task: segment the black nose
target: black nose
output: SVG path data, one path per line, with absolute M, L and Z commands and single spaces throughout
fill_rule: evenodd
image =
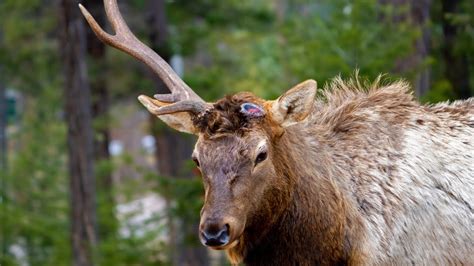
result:
M 219 228 L 218 226 L 213 225 L 207 226 L 206 230 L 202 230 L 201 235 L 203 242 L 206 246 L 216 247 L 225 245 L 228 243 L 229 239 L 229 228 L 228 224 L 225 224 L 224 227 Z

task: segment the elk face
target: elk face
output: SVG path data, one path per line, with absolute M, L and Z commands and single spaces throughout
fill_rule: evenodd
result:
M 278 145 L 278 140 L 285 128 L 304 119 L 311 111 L 317 84 L 313 81 L 307 81 L 298 85 L 275 101 L 264 101 L 248 94 L 236 95 L 232 98 L 219 101 L 215 105 L 215 112 L 221 112 L 215 120 L 209 119 L 199 135 L 192 157 L 201 172 L 205 190 L 205 201 L 202 209 L 199 235 L 202 243 L 216 249 L 227 249 L 236 245 L 246 229 L 252 226 L 262 214 L 264 209 L 270 206 L 268 197 L 277 194 L 273 191 L 281 191 L 283 187 L 288 186 L 286 178 L 279 176 L 276 172 L 273 145 Z M 215 128 L 215 124 L 221 125 Z
M 212 138 L 200 137 L 193 153 L 193 159 L 200 168 L 205 190 L 205 201 L 201 212 L 200 233 L 200 238 L 203 244 L 214 248 L 221 249 L 234 246 L 245 229 L 248 216 L 257 211 L 259 207 L 258 199 L 262 198 L 265 190 L 276 176 L 272 161 L 272 149 L 266 131 L 259 129 L 255 129 L 243 136 L 228 134 Z
M 232 100 L 222 100 L 214 104 L 203 101 L 173 70 L 160 56 L 137 39 L 127 26 L 119 11 L 116 0 L 104 0 L 104 4 L 115 35 L 108 34 L 102 29 L 86 9 L 80 5 L 81 10 L 92 29 L 102 41 L 135 57 L 149 66 L 167 86 L 171 94 L 155 95 L 155 99 L 142 95 L 138 99 L 149 111 L 157 116 L 172 128 L 199 136 L 193 156 L 202 173 L 205 190 L 205 203 L 201 213 L 200 236 L 203 243 L 214 248 L 225 249 L 234 246 L 247 228 L 252 225 L 264 205 L 268 205 L 268 194 L 272 194 L 272 190 L 280 191 L 285 184 L 275 171 L 277 162 L 273 150 L 285 128 L 299 122 L 308 116 L 312 108 L 316 89 L 316 81 L 310 80 L 299 84 L 274 101 L 265 101 L 249 94 L 235 95 Z
M 154 113 L 169 125 L 180 131 L 197 134 L 198 138 L 192 157 L 201 172 L 205 191 L 205 201 L 201 213 L 199 236 L 204 245 L 217 249 L 226 249 L 234 247 L 242 237 L 246 229 L 252 227 L 261 217 L 265 209 L 271 208 L 269 197 L 273 197 L 288 186 L 286 177 L 278 176 L 275 165 L 279 162 L 274 160 L 274 145 L 278 145 L 279 138 L 284 132 L 286 128 L 305 119 L 312 109 L 316 88 L 316 82 L 309 80 L 298 85 L 284 94 L 275 101 L 265 101 L 248 93 L 244 93 L 225 98 L 213 104 L 207 104 L 207 109 L 200 114 L 186 113 L 172 113 L 164 116 L 156 111 L 163 107 L 163 103 L 145 96 L 140 96 L 140 100 L 150 112 Z

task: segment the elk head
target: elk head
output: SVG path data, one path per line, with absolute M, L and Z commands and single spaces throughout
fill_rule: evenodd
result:
M 177 130 L 197 135 L 198 139 L 192 157 L 202 174 L 205 191 L 205 202 L 201 212 L 200 237 L 203 244 L 218 249 L 226 249 L 235 246 L 243 236 L 246 229 L 251 228 L 265 209 L 273 208 L 271 197 L 284 197 L 285 189 L 289 184 L 289 180 L 278 171 L 279 163 L 275 148 L 287 128 L 305 119 L 311 111 L 316 91 L 316 81 L 309 80 L 299 84 L 273 101 L 266 101 L 248 93 L 240 93 L 220 100 L 214 103 L 205 102 L 187 86 L 164 60 L 152 50 L 137 39 L 129 29 L 120 14 L 116 0 L 104 0 L 107 15 L 116 35 L 111 35 L 103 31 L 87 10 L 80 5 L 81 11 L 96 34 L 102 41 L 133 56 L 147 64 L 166 84 L 171 94 L 157 95 L 152 98 L 142 95 L 137 98 L 150 112 L 158 117 L 171 127 Z M 281 202 L 282 198 L 275 201 Z

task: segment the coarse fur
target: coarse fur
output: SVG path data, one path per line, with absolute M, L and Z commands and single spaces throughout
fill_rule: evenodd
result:
M 302 121 L 282 130 L 275 124 L 270 114 L 262 120 L 252 121 L 238 112 L 242 102 L 251 102 L 266 106 L 264 101 L 248 93 L 237 94 L 217 102 L 213 111 L 197 122 L 201 132 L 195 151 L 199 154 L 204 180 L 206 190 L 206 201 L 202 213 L 211 212 L 213 217 L 232 216 L 237 220 L 245 212 L 245 224 L 241 234 L 231 247 L 227 248 L 228 258 L 235 264 L 242 262 L 248 265 L 331 265 L 432 264 L 441 265 L 474 263 L 474 213 L 474 99 L 426 106 L 415 101 L 404 81 L 381 86 L 378 82 L 365 87 L 356 79 L 345 82 L 337 77 L 315 100 L 310 115 Z M 244 162 L 236 166 L 233 154 L 243 153 L 242 149 L 252 149 L 250 144 L 240 143 L 258 129 L 264 130 L 271 145 L 269 153 L 276 178 L 263 191 L 253 188 L 251 194 L 236 195 L 223 188 L 223 181 L 237 182 L 231 177 L 247 166 Z M 224 213 L 230 200 L 233 204 L 252 205 L 242 212 Z M 204 166 L 205 161 L 214 161 Z

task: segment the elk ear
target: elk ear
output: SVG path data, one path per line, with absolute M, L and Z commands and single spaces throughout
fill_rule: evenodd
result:
M 305 119 L 312 110 L 317 86 L 316 80 L 307 80 L 301 83 L 300 83 L 286 92 L 277 99 L 271 103 L 271 108 L 270 110 L 273 120 L 278 123 L 283 127 L 287 127 Z
M 141 103 L 146 107 L 149 112 L 155 115 L 159 118 L 165 123 L 169 126 L 181 132 L 192 134 L 197 134 L 198 132 L 196 128 L 194 127 L 191 116 L 188 112 L 179 112 L 170 114 L 162 115 L 157 115 L 157 110 L 162 107 L 170 104 L 168 103 L 162 102 L 158 100 L 151 98 L 147 96 L 142 95 L 138 97 L 138 98 Z

